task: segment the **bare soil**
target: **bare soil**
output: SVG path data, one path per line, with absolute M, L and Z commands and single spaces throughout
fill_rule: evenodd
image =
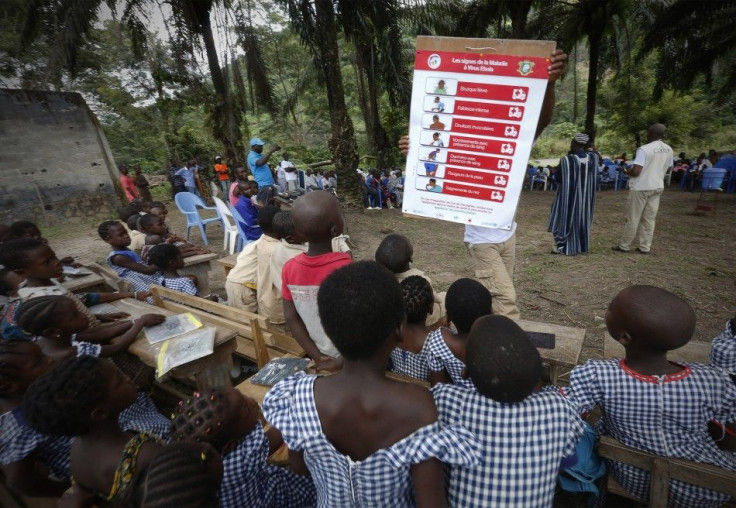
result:
M 546 232 L 549 211 L 554 193 L 549 191 L 523 191 L 517 215 L 518 225 L 515 282 L 522 318 L 586 328 L 586 339 L 581 361 L 602 356 L 603 316 L 610 301 L 619 290 L 631 284 L 651 284 L 665 288 L 685 298 L 695 308 L 698 320 L 694 340 L 708 342 L 721 331 L 726 320 L 736 314 L 736 195 L 721 195 L 716 213 L 693 215 L 698 193 L 686 193 L 670 188 L 662 196 L 651 255 L 617 253 L 609 248 L 618 241 L 624 221 L 627 191 L 602 191 L 597 194 L 591 252 L 572 257 L 551 255 L 551 235 Z M 463 241 L 463 225 L 447 222 L 403 217 L 399 210 L 347 211 L 346 220 L 356 259 L 372 259 L 377 246 L 386 234 L 396 232 L 406 235 L 414 245 L 414 266 L 426 272 L 433 280 L 438 291 L 445 290 L 456 278 L 473 276 Z M 56 252 L 62 256 L 71 255 L 82 261 L 104 261 L 109 249 L 96 235 L 96 221 L 86 226 L 46 228 L 44 232 Z M 183 236 L 185 221 L 173 203 L 169 203 L 169 222 L 172 229 Z M 224 276 L 220 266 L 214 263 L 209 279 L 211 287 L 223 293 Z M 211 250 L 221 252 L 222 233 L 219 227 L 211 225 L 208 232 Z M 199 242 L 199 232 L 192 229 L 192 241 Z

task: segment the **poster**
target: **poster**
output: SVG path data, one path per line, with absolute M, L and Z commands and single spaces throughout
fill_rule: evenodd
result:
M 527 171 L 527 166 L 547 85 L 549 59 L 554 43 L 541 42 L 542 46 L 529 46 L 533 41 L 505 41 L 432 37 L 418 39 L 414 72 L 409 135 L 411 144 L 407 159 L 402 209 L 404 213 L 466 224 L 505 229 L 511 228 Z

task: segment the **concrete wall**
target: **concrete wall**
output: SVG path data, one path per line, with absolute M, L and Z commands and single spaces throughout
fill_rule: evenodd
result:
M 31 220 L 42 226 L 87 222 L 89 218 L 112 218 L 115 214 L 115 209 L 121 205 L 117 170 L 100 124 L 79 94 L 41 91 L 0 89 L 0 223 L 8 224 L 16 220 Z

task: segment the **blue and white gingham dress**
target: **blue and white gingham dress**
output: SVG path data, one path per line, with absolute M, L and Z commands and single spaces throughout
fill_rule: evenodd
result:
M 118 421 L 121 430 L 149 434 L 167 443 L 170 439 L 170 428 L 171 424 L 170 420 L 159 412 L 151 398 L 144 392 L 139 392 L 136 401 L 130 406 L 121 412 L 119 416 Z
M 388 448 L 379 450 L 364 460 L 356 462 L 336 450 L 323 433 L 314 400 L 314 382 L 317 376 L 298 373 L 278 383 L 267 393 L 263 405 L 264 415 L 269 422 L 280 430 L 290 450 L 303 451 L 305 462 L 311 473 L 317 493 L 317 507 L 341 507 L 364 506 L 399 507 L 414 506 L 410 467 L 433 457 L 447 464 L 470 466 L 478 463 L 479 450 L 472 434 L 458 426 L 448 426 L 436 422 L 421 428 Z
M 102 345 L 98 344 L 84 341 L 80 341 L 76 340 L 76 334 L 71 341 L 71 345 L 75 348 L 77 352 L 76 357 L 87 356 L 100 357 Z
M 158 284 L 164 287 L 194 296 L 199 296 L 199 292 L 194 282 L 190 279 L 186 277 L 159 277 Z
M 714 366 L 722 368 L 732 374 L 736 374 L 736 338 L 731 328 L 731 320 L 726 322 L 724 331 L 712 340 L 711 345 L 710 363 Z
M 631 447 L 661 456 L 674 457 L 711 464 L 736 471 L 736 454 L 720 451 L 708 432 L 707 425 L 709 421 L 736 422 L 736 387 L 726 372 L 720 369 L 700 364 L 682 365 L 683 370 L 675 374 L 660 376 L 643 375 L 628 368 L 623 360 L 613 360 L 591 361 L 572 370 L 569 387 L 564 390 L 582 414 L 599 405 L 602 411 L 602 432 Z M 670 496 L 667 503 L 671 507 L 718 507 L 728 500 L 728 496 L 674 480 L 670 484 Z M 643 500 L 648 499 L 650 474 L 646 471 L 616 462 L 609 462 L 609 469 L 618 483 L 634 496 Z
M 391 357 L 392 367 L 390 371 L 424 381 L 429 381 L 429 368 L 427 358 L 428 341 L 425 341 L 424 345 L 419 353 L 414 353 L 397 347 L 391 353 Z
M 5 465 L 21 461 L 35 452 L 37 459 L 48 467 L 53 477 L 60 480 L 67 480 L 71 478 L 70 462 L 71 439 L 67 437 L 53 437 L 40 434 L 26 424 L 19 407 L 9 412 L 0 415 L 0 464 Z
M 286 469 L 268 464 L 269 444 L 259 421 L 253 430 L 239 441 L 235 448 L 223 457 L 224 474 L 220 489 L 220 508 L 242 508 L 299 507 L 314 506 L 316 502 L 315 488 L 311 478 L 295 474 Z
M 108 256 L 106 260 L 106 264 L 115 271 L 122 278 L 129 282 L 135 291 L 148 291 L 151 285 L 158 284 L 158 280 L 161 275 L 160 271 L 154 274 L 144 274 L 112 263 L 112 258 L 117 255 L 122 255 L 128 257 L 135 262 L 143 264 L 142 259 L 134 252 L 130 250 L 114 250 Z M 153 298 L 149 297 L 146 301 L 150 304 L 154 303 Z
M 429 370 L 435 372 L 446 370 L 454 384 L 463 387 L 475 389 L 471 379 L 463 379 L 463 372 L 465 368 L 465 364 L 454 355 L 447 345 L 442 337 L 442 327 L 431 332 L 428 336 L 425 346 L 427 353 L 427 359 Z
M 555 483 L 562 458 L 572 455 L 585 427 L 574 406 L 558 392 L 537 392 L 518 403 L 501 403 L 479 394 L 476 390 L 448 384 L 439 384 L 432 388 L 440 419 L 445 424 L 462 426 L 474 434 L 482 450 L 481 464 L 475 467 L 453 466 L 449 469 L 449 502 L 451 506 L 469 507 L 503 506 L 536 507 L 552 506 L 555 490 Z

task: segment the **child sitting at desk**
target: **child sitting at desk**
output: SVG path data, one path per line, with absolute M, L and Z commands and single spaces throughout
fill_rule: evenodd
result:
M 155 264 L 150 262 L 148 258 L 149 252 L 152 247 L 163 243 L 176 244 L 183 258 L 209 253 L 209 250 L 199 248 L 187 242 L 180 242 L 175 235 L 167 235 L 166 231 L 167 227 L 162 216 L 151 214 L 147 214 L 138 219 L 138 227 L 145 235 L 145 243 L 141 251 L 140 256 L 144 264 Z
M 257 222 L 259 205 L 257 203 L 256 197 L 258 193 L 258 183 L 254 181 L 239 181 L 238 188 L 240 192 L 235 208 L 245 222 L 240 223 L 241 228 L 245 233 L 246 239 L 250 241 L 256 240 L 261 236 L 262 232 L 260 229 L 256 228 Z
M 98 496 L 114 504 L 123 502 L 127 489 L 137 470 L 144 470 L 161 446 L 159 439 L 167 437 L 170 424 L 164 416 L 157 413 L 143 415 L 130 413 L 139 425 L 133 427 L 121 425 L 120 418 L 123 412 L 135 405 L 139 397 L 135 384 L 109 361 L 91 356 L 81 356 L 64 360 L 32 383 L 23 398 L 21 408 L 28 424 L 36 431 L 51 436 L 75 437 L 71 447 L 71 471 L 75 481 L 74 488 L 76 499 L 91 501 Z
M 118 335 L 105 344 L 94 343 L 77 340 L 77 334 L 90 328 L 86 316 L 80 312 L 72 300 L 66 296 L 41 296 L 22 303 L 16 313 L 17 325 L 24 331 L 33 335 L 45 355 L 56 360 L 83 355 L 109 357 L 126 350 L 135 340 L 143 327 L 158 324 L 164 321 L 164 316 L 159 314 L 147 314 L 131 321 L 122 321 L 115 325 Z
M 383 506 L 389 503 L 393 506 L 446 506 L 443 464 L 472 466 L 478 463 L 478 452 L 473 435 L 458 426 L 445 426 L 438 422 L 436 408 L 428 391 L 420 386 L 387 378 L 385 370 L 392 350 L 398 345 L 404 314 L 401 290 L 391 273 L 374 262 L 363 261 L 334 270 L 320 285 L 317 297 L 320 317 L 325 330 L 344 359 L 343 369 L 334 375 L 322 377 L 298 373 L 276 384 L 266 395 L 263 405 L 265 418 L 280 431 L 289 449 L 289 460 L 292 471 L 312 477 L 316 488 L 318 506 Z M 325 191 L 313 191 L 308 197 Z
M 427 352 L 426 348 L 428 335 L 431 331 L 426 325 L 426 320 L 434 305 L 431 285 L 425 278 L 417 275 L 412 275 L 403 280 L 400 284 L 402 291 L 406 314 L 406 323 L 402 332 L 402 339 L 398 346 L 392 351 L 390 369 L 391 371 L 423 381 L 429 381 L 429 368 L 427 362 Z
M 286 262 L 282 271 L 282 287 L 281 291 L 284 305 L 284 313 L 288 327 L 297 341 L 310 358 L 314 360 L 318 369 L 333 370 L 339 369 L 342 363 L 337 350 L 323 329 L 317 309 L 316 292 L 323 280 L 334 270 L 352 262 L 352 258 L 348 254 L 332 252 L 332 239 L 343 233 L 344 220 L 337 197 L 325 191 L 313 191 L 297 198 L 292 208 L 292 216 L 295 228 L 299 235 L 309 242 L 308 250 Z
M 123 224 L 117 221 L 105 221 L 98 226 L 98 233 L 100 238 L 112 247 L 112 252 L 108 255 L 106 263 L 117 272 L 120 277 L 128 280 L 136 291 L 147 291 L 150 285 L 155 284 L 160 275 L 158 267 L 144 264 L 140 256 L 128 248 L 131 240 Z M 147 301 L 152 304 L 153 300 L 149 297 Z
M 450 328 L 442 327 L 430 333 L 426 343 L 427 360 L 430 371 L 429 378 L 432 385 L 439 383 L 453 383 L 469 388 L 473 388 L 472 381 L 463 376 L 465 366 L 466 346 L 468 334 L 474 322 L 480 317 L 491 314 L 492 297 L 488 289 L 476 280 L 467 278 L 461 278 L 454 282 L 448 290 L 446 300 L 448 322 L 452 322 L 458 333 L 453 332 Z
M 211 444 L 223 457 L 224 475 L 220 490 L 219 508 L 315 506 L 315 490 L 311 479 L 293 473 L 283 468 L 267 464 L 267 459 L 284 443 L 274 427 L 265 432 L 259 420 L 260 409 L 256 400 L 244 396 L 232 387 L 222 387 L 203 393 L 195 393 L 192 398 L 180 402 L 172 416 L 172 437 L 177 440 L 204 442 Z
M 196 279 L 193 275 L 185 276 L 180 276 L 177 270 L 184 267 L 183 256 L 178 246 L 167 243 L 162 243 L 154 246 L 148 253 L 150 264 L 155 265 L 159 269 L 162 274 L 157 283 L 162 286 L 194 296 L 201 296 L 196 284 Z M 217 295 L 211 294 L 202 297 L 216 302 L 219 301 Z
M 475 321 L 468 335 L 466 353 L 467 373 L 478 391 L 455 385 L 439 384 L 432 388 L 440 419 L 445 425 L 459 425 L 473 433 L 482 449 L 482 464 L 473 467 L 453 466 L 449 469 L 448 496 L 451 506 L 552 506 L 555 490 L 555 482 L 563 459 L 574 455 L 577 443 L 585 428 L 573 405 L 556 390 L 540 392 L 535 389 L 541 381 L 542 363 L 538 352 L 518 325 L 505 316 L 484 316 Z
M 570 372 L 570 385 L 565 391 L 580 413 L 587 413 L 597 405 L 601 407 L 603 433 L 611 436 L 625 445 L 651 454 L 708 463 L 736 472 L 735 454 L 720 450 L 708 432 L 708 423 L 713 420 L 724 423 L 736 422 L 736 387 L 725 371 L 705 365 L 675 363 L 667 359 L 667 352 L 684 346 L 692 337 L 696 320 L 692 307 L 676 295 L 657 287 L 638 285 L 628 287 L 617 294 L 609 305 L 605 320 L 609 334 L 625 347 L 626 359 L 592 360 Z M 729 496 L 675 480 L 670 480 L 668 506 L 720 506 L 729 500 Z M 649 498 L 650 474 L 646 471 L 619 462 L 609 461 L 609 470 L 616 481 L 635 497 L 643 501 Z
M 407 277 L 415 275 L 423 277 L 432 285 L 431 279 L 422 271 L 412 267 L 413 257 L 413 247 L 409 239 L 405 236 L 400 234 L 393 233 L 385 236 L 376 251 L 375 256 L 376 262 L 388 268 L 395 276 L 400 283 Z M 444 312 L 445 292 L 437 293 L 433 292 L 434 304 L 429 316 L 427 318 L 426 326 L 432 326 L 440 322 L 444 316 Z

